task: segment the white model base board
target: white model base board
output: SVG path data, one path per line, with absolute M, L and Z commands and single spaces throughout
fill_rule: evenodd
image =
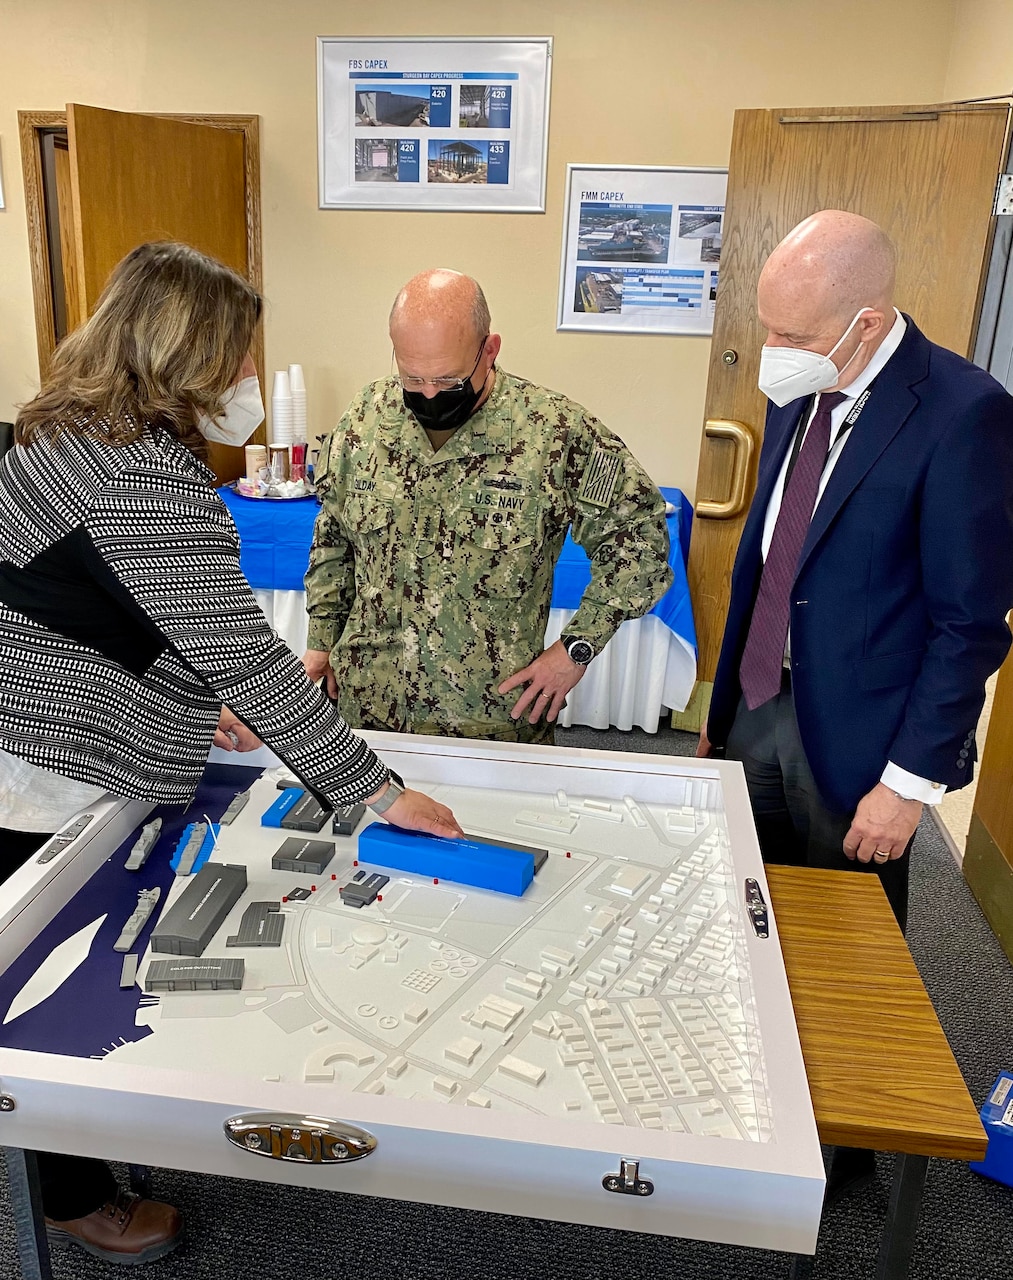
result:
M 755 936 L 743 908 L 743 879 L 753 875 L 766 892 L 739 768 L 663 758 L 371 735 L 387 760 L 410 781 L 451 806 L 467 831 L 549 849 L 549 859 L 521 899 L 390 871 L 381 899 L 359 911 L 342 903 L 337 889 L 353 874 L 357 839 L 333 837 L 338 851 L 320 879 L 271 870 L 271 855 L 291 833 L 263 828 L 259 817 L 277 796 L 272 778 L 260 778 L 237 822 L 221 831 L 215 860 L 246 865 L 249 884 L 204 955 L 246 959 L 243 991 L 172 993 L 139 999 L 138 1038 L 115 1046 L 100 1063 L 3 1049 L 0 1060 L 30 1058 L 67 1067 L 63 1090 L 87 1083 L 101 1112 L 116 1107 L 99 1154 L 327 1186 L 377 1194 L 798 1251 L 814 1248 L 822 1201 L 823 1169 L 773 921 L 769 939 Z M 344 1170 L 280 1164 L 227 1147 L 218 1126 L 238 1111 L 274 1109 L 337 1117 L 363 1126 L 380 1139 L 376 1153 Z M 315 886 L 306 900 L 285 902 L 282 947 L 225 949 L 249 903 L 281 899 L 302 880 Z M 632 1158 L 656 1189 L 645 1199 L 606 1192 L 601 1180 Z M 149 1152 L 139 1155 L 137 1129 L 113 1150 L 114 1129 L 146 1105 Z M 186 1160 L 166 1158 L 200 1113 Z M 4 1142 L 16 1127 L 2 1118 Z

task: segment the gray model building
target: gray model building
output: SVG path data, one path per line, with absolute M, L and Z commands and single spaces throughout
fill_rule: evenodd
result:
M 344 904 L 358 909 L 371 904 L 375 901 L 379 893 L 389 881 L 389 877 L 378 873 L 371 874 L 367 877 L 365 871 L 360 869 L 347 884 L 339 888 L 339 896 Z
M 272 869 L 318 875 L 322 874 L 334 855 L 335 847 L 332 842 L 316 840 L 306 840 L 294 837 L 286 839 L 272 858 Z
M 324 805 L 311 793 L 305 792 L 288 813 L 282 818 L 280 825 L 282 829 L 302 831 L 319 832 L 326 823 L 332 812 L 331 808 Z
M 244 911 L 241 921 L 238 934 L 229 936 L 226 943 L 227 947 L 277 947 L 281 945 L 284 927 L 284 916 L 280 913 L 281 902 L 252 902 Z
M 241 958 L 207 958 L 202 959 L 158 960 L 150 962 L 145 976 L 144 987 L 145 992 L 217 990 L 241 990 L 245 971 L 245 961 Z
M 206 863 L 193 877 L 180 895 L 161 918 L 151 936 L 151 949 L 156 952 L 187 956 L 200 956 L 232 907 L 242 895 L 247 885 L 247 872 L 245 866 L 228 864 Z
M 347 837 L 352 835 L 361 821 L 366 809 L 365 804 L 360 802 L 340 808 L 334 811 L 331 829 L 333 834 Z

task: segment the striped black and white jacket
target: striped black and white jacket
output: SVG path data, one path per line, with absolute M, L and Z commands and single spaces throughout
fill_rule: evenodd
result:
M 173 803 L 189 801 L 203 770 L 222 702 L 226 704 L 312 788 L 335 807 L 378 792 L 390 772 L 306 677 L 300 662 L 270 628 L 239 568 L 239 539 L 230 514 L 214 490 L 214 475 L 170 434 L 153 427 L 132 445 L 114 447 L 85 434 L 10 449 L 0 461 L 0 748 L 54 773 L 104 787 L 118 795 Z

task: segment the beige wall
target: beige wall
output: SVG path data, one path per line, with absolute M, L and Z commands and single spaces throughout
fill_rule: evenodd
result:
M 555 319 L 566 162 L 725 165 L 735 108 L 938 101 L 948 75 L 977 82 L 993 69 L 975 65 L 964 34 L 951 62 L 954 10 L 1001 11 L 1009 0 L 852 0 L 846 7 L 800 0 L 712 0 L 706 5 L 687 0 L 515 0 L 496 9 L 460 0 L 373 0 L 369 5 L 336 0 L 0 0 L 0 133 L 8 210 L 0 214 L 0 419 L 33 391 L 38 375 L 16 115 L 18 109 L 62 109 L 68 100 L 128 110 L 258 113 L 262 118 L 267 368 L 304 364 L 315 429 L 329 427 L 358 386 L 390 369 L 385 316 L 398 284 L 425 265 L 450 265 L 481 277 L 504 342 L 503 365 L 578 398 L 626 438 L 657 481 L 694 489 L 709 345 L 705 338 L 555 333 Z M 349 212 L 317 210 L 315 35 L 552 34 L 555 38 L 546 214 L 538 215 Z M 1012 80 L 1008 56 L 999 81 L 984 90 L 994 92 Z
M 951 50 L 944 87 L 944 100 L 960 100 L 981 96 L 1008 94 L 1013 90 L 1013 8 L 1009 0 L 957 0 Z

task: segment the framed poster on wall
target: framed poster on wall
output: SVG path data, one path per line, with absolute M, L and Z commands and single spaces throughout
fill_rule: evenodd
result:
M 544 212 L 552 38 L 342 38 L 318 37 L 318 155 L 320 208 Z
M 709 335 L 712 331 L 727 181 L 726 169 L 568 164 L 557 328 L 561 330 Z

